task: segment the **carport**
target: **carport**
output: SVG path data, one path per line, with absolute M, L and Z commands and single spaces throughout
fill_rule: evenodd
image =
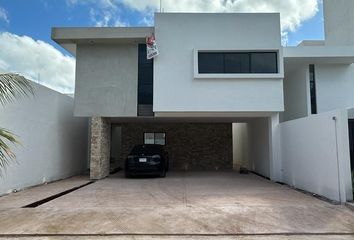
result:
M 130 151 L 136 144 L 151 143 L 163 144 L 170 155 L 170 170 L 175 171 L 205 171 L 238 170 L 242 167 L 271 179 L 272 170 L 273 148 L 272 141 L 274 134 L 273 123 L 277 121 L 277 117 L 207 117 L 171 118 L 145 117 L 143 118 L 116 118 L 104 119 L 101 125 L 93 122 L 91 132 L 91 179 L 99 179 L 108 175 L 108 168 L 112 172 L 117 169 L 124 169 L 124 162 Z M 103 155 L 109 153 L 109 158 Z

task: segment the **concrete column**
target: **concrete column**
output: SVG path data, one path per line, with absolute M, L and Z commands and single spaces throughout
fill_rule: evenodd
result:
M 111 126 L 109 118 L 97 117 L 92 117 L 91 122 L 91 137 L 90 160 L 90 178 L 95 180 L 104 178 L 109 175 L 110 163 L 110 146 Z
M 269 119 L 269 148 L 270 170 L 270 179 L 273 181 L 277 181 L 281 182 L 283 180 L 282 173 L 283 175 L 282 165 L 280 140 L 279 119 L 279 113 L 270 116 Z

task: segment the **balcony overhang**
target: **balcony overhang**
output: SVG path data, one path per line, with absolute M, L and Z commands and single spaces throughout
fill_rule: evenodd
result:
M 76 54 L 76 48 L 77 44 L 128 44 L 141 43 L 145 42 L 146 37 L 150 35 L 154 32 L 154 27 L 84 27 L 86 28 L 79 27 L 61 28 L 53 27 L 52 30 L 51 38 L 57 43 L 65 49 L 75 56 Z
M 284 47 L 283 50 L 284 63 L 287 64 L 297 63 L 312 64 L 350 64 L 354 63 L 354 46 L 300 46 L 296 47 Z

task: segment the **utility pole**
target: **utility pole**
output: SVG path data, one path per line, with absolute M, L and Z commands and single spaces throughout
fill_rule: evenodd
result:
M 160 0 L 160 14 L 162 11 L 162 0 Z

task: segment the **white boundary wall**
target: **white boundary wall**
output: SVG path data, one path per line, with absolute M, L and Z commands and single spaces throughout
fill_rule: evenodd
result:
M 286 122 L 280 124 L 281 164 L 282 176 L 283 182 L 300 189 L 315 193 L 333 200 L 341 202 L 349 201 L 353 199 L 351 180 L 350 163 L 348 128 L 348 110 L 338 110 L 324 113 Z
M 22 145 L 14 148 L 18 163 L 12 163 L 8 168 L 3 177 L 0 178 L 0 195 L 10 192 L 15 189 L 21 189 L 31 186 L 64 178 L 81 173 L 87 168 L 88 118 L 74 118 L 73 113 L 74 99 L 70 97 L 52 90 L 40 85 L 33 83 L 35 90 L 35 97 L 21 100 L 16 103 L 6 105 L 4 108 L 0 106 L 0 126 L 10 130 L 19 137 Z

